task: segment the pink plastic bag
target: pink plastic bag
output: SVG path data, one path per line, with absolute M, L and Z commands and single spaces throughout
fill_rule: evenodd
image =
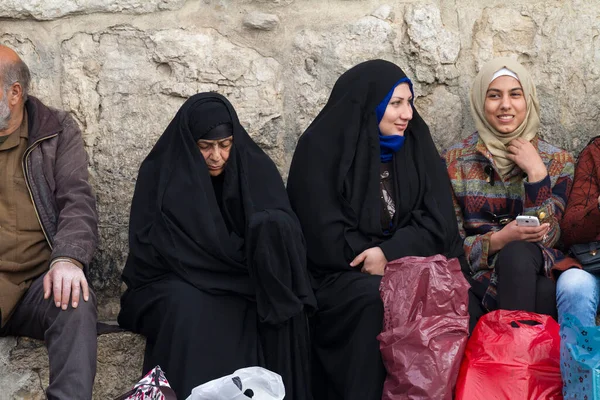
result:
M 461 359 L 467 342 L 469 317 L 468 312 L 468 293 L 469 285 L 462 273 L 458 259 L 447 260 L 442 254 L 430 257 L 406 257 L 387 264 L 380 288 L 380 292 L 384 307 L 384 330 L 378 337 L 383 361 L 388 373 L 385 383 L 382 400 L 421 399 L 451 400 L 454 386 L 458 375 Z

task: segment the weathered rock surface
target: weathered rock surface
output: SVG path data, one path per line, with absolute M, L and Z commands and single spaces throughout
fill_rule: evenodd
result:
M 294 38 L 291 56 L 291 68 L 283 72 L 287 77 L 286 94 L 293 106 L 289 111 L 286 122 L 294 127 L 294 131 L 298 136 L 306 128 L 324 105 L 335 81 L 343 72 L 357 63 L 373 58 L 384 58 L 394 62 L 394 42 L 397 36 L 390 22 L 371 16 L 364 16 L 354 23 L 332 27 L 324 31 L 306 29 L 298 32 Z M 289 149 L 293 151 L 293 144 Z
M 164 10 L 174 10 L 180 8 L 185 2 L 185 0 L 73 0 L 3 0 L 0 3 L 0 17 L 11 18 L 33 18 L 39 20 L 51 20 L 73 14 L 104 13 L 124 13 L 139 14 L 159 11 Z
M 47 352 L 43 342 L 26 338 L 0 338 L 0 368 L 2 372 L 0 376 L 0 400 L 45 400 L 45 389 L 48 385 L 49 374 Z M 141 377 L 145 341 L 143 337 L 129 332 L 121 332 L 102 335 L 98 337 L 98 365 L 94 388 L 93 398 L 100 400 L 112 399 L 130 389 Z
M 279 25 L 280 21 L 277 15 L 264 13 L 260 12 L 252 12 L 244 17 L 243 23 L 246 27 L 259 30 L 264 30 L 269 31 L 275 29 Z
M 395 16 L 393 10 L 393 9 L 390 5 L 384 4 L 379 7 L 371 13 L 371 16 L 373 16 L 382 20 L 388 20 L 392 22 L 393 22 Z

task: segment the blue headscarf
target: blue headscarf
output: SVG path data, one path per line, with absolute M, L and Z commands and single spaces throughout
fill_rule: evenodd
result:
M 380 156 L 381 162 L 388 162 L 392 160 L 394 154 L 404 145 L 405 137 L 398 135 L 383 135 L 379 131 L 380 147 Z M 408 77 L 404 77 L 397 82 L 390 90 L 382 101 L 377 105 L 376 109 L 377 123 L 380 123 L 390 100 L 396 87 L 402 83 L 408 83 L 412 95 L 414 100 L 414 95 L 412 83 Z

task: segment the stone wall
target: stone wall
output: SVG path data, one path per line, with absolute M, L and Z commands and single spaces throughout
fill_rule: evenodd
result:
M 0 339 L 0 400 L 46 400 L 45 390 L 49 383 L 48 352 L 43 342 L 27 338 L 4 337 Z M 130 390 L 141 377 L 145 342 L 144 338 L 130 332 L 122 332 L 102 335 L 98 337 L 98 359 L 93 394 L 93 398 L 97 400 L 110 400 Z
M 474 131 L 469 111 L 468 92 L 473 78 L 483 62 L 500 55 L 514 55 L 531 70 L 537 84 L 542 110 L 542 135 L 550 141 L 577 153 L 595 134 L 600 102 L 600 3 L 592 0 L 440 0 L 427 2 L 412 0 L 273 0 L 1 0 L 0 5 L 0 42 L 17 49 L 33 72 L 33 92 L 48 104 L 69 110 L 82 127 L 99 208 L 101 243 L 92 267 L 91 277 L 100 299 L 102 318 L 113 319 L 118 311 L 118 297 L 122 289 L 119 276 L 127 253 L 127 230 L 129 207 L 139 165 L 186 97 L 201 91 L 219 91 L 231 100 L 252 137 L 270 154 L 285 177 L 296 140 L 325 102 L 336 78 L 355 63 L 374 58 L 389 59 L 404 68 L 415 83 L 417 107 L 430 126 L 437 143 L 441 149 Z

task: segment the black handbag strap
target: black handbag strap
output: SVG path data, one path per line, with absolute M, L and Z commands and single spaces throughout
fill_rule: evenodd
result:
M 161 386 L 159 377 L 162 374 L 158 373 L 154 375 L 154 385 L 158 387 L 164 396 L 166 400 L 177 400 L 176 395 L 172 388 L 171 388 L 167 386 Z
M 177 400 L 176 395 L 173 389 L 169 387 L 165 386 L 160 386 L 160 389 L 165 398 L 165 400 Z

